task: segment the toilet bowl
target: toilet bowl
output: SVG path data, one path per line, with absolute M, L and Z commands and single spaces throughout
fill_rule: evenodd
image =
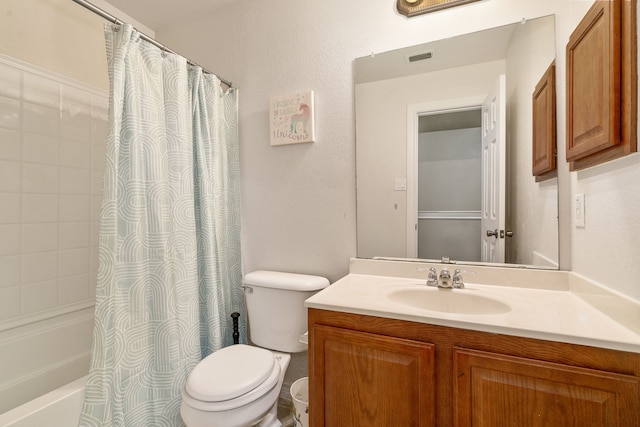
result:
M 286 354 L 240 344 L 219 350 L 201 361 L 192 372 L 182 392 L 181 414 L 185 424 L 190 427 L 244 427 L 257 425 L 261 427 L 280 427 L 281 423 L 277 419 L 277 403 L 283 381 L 291 356 Z
M 277 405 L 286 370 L 291 358 L 290 352 L 304 351 L 307 347 L 298 340 L 307 330 L 307 314 L 303 301 L 330 284 L 325 277 L 267 271 L 256 271 L 245 276 L 244 285 L 249 324 L 250 338 L 256 346 L 241 344 L 226 347 L 213 353 L 202 360 L 191 372 L 183 389 L 181 409 L 182 418 L 187 427 L 278 427 L 282 425 L 277 418 Z

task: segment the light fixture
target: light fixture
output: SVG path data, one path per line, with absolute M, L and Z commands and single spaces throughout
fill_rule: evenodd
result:
M 477 1 L 480 0 L 397 0 L 397 9 L 400 13 L 409 17 L 452 7 Z

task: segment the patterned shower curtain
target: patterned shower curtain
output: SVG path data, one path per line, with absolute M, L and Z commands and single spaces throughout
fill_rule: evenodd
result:
M 116 26 L 105 25 L 110 84 L 109 127 L 99 245 L 99 266 L 92 359 L 80 426 L 181 426 L 180 414 L 181 390 L 189 373 L 201 359 L 210 353 L 232 343 L 231 313 L 237 311 L 246 319 L 243 299 L 240 244 L 238 116 L 236 90 L 224 92 L 218 78 L 188 65 L 185 58 L 165 52 L 142 39 L 130 25 Z M 241 342 L 246 342 L 245 323 L 241 322 Z

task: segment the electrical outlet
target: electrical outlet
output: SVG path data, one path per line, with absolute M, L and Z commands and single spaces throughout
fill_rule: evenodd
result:
M 574 223 L 576 228 L 585 228 L 585 195 L 586 194 L 582 193 L 575 196 L 574 205 Z

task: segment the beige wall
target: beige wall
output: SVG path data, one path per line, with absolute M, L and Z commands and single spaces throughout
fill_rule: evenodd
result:
M 104 20 L 69 0 L 3 0 L 0 6 L 0 53 L 40 66 L 105 90 L 108 90 L 108 81 L 104 37 L 102 30 Z

